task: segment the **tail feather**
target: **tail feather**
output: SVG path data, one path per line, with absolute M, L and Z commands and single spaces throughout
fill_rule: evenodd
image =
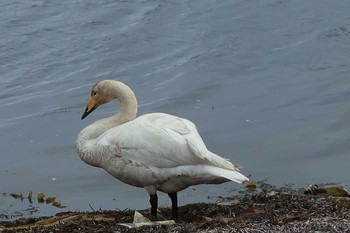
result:
M 238 183 L 241 183 L 245 181 L 249 181 L 249 178 L 248 178 L 236 170 L 229 170 L 217 167 L 208 167 L 208 171 L 213 175 L 220 177 L 227 178 L 225 179 L 231 180 Z

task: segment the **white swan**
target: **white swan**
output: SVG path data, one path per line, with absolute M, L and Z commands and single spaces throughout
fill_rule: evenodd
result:
M 188 120 L 164 113 L 156 113 L 146 114 L 136 118 L 137 110 L 137 100 L 132 90 L 126 85 L 120 82 L 112 80 L 105 80 L 99 82 L 92 87 L 90 99 L 82 118 L 83 119 L 99 106 L 106 103 L 115 98 L 120 101 L 120 111 L 114 116 L 96 121 L 82 130 L 77 137 L 76 145 L 80 158 L 89 165 L 102 168 L 119 180 L 133 186 L 144 188 L 150 194 L 151 214 L 156 216 L 158 201 L 157 190 L 167 193 L 172 201 L 172 212 L 173 218 L 177 218 L 178 213 L 177 192 L 182 190 L 192 185 L 203 184 L 218 184 L 231 180 L 240 183 L 249 179 L 237 171 L 237 166 L 225 159 L 209 151 L 202 140 L 194 124 Z

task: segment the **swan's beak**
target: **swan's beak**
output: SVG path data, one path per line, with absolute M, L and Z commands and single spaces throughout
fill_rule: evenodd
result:
M 81 118 L 82 120 L 87 116 L 94 110 L 97 108 L 96 102 L 94 97 L 92 96 L 91 96 L 87 106 Z

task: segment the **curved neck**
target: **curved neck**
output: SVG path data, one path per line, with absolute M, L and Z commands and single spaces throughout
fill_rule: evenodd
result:
M 98 142 L 96 139 L 105 132 L 112 128 L 125 123 L 132 120 L 136 119 L 137 109 L 137 100 L 135 95 L 133 91 L 126 85 L 120 82 L 113 80 L 105 80 L 105 93 L 108 99 L 108 101 L 114 99 L 118 99 L 120 103 L 120 111 L 113 116 L 102 119 L 96 121 L 92 124 L 84 128 L 79 134 L 76 142 L 78 153 L 83 161 L 93 166 L 99 166 L 101 159 L 97 158 L 102 156 L 95 152 Z
M 107 80 L 105 81 L 106 85 L 106 91 L 109 99 L 118 99 L 120 103 L 120 111 L 114 116 L 100 120 L 100 121 L 107 120 L 107 122 L 110 127 L 111 128 L 117 125 L 119 125 L 132 120 L 136 118 L 137 112 L 137 99 L 133 91 L 126 85 L 124 83 L 113 80 Z

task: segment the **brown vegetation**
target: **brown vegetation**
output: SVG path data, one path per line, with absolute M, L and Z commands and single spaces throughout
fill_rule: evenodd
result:
M 318 192 L 310 193 L 307 189 L 304 193 L 289 189 L 269 186 L 260 191 L 248 192 L 241 196 L 229 198 L 220 198 L 216 204 L 198 203 L 180 207 L 179 218 L 174 225 L 164 225 L 144 226 L 137 228 L 128 228 L 118 224 L 133 222 L 134 211 L 129 210 L 123 211 L 100 211 L 88 213 L 84 212 L 64 212 L 52 217 L 32 218 L 25 218 L 12 221 L 6 221 L 0 222 L 0 232 L 91 232 L 95 233 L 102 232 L 262 232 L 266 231 L 275 232 L 313 232 L 317 231 L 326 232 L 347 232 L 350 228 L 350 199 L 347 193 L 341 190 L 342 196 L 340 197 L 332 192 Z M 140 211 L 143 215 L 153 220 L 160 220 L 169 219 L 171 215 L 170 208 L 160 209 L 162 217 L 155 219 L 146 211 Z

